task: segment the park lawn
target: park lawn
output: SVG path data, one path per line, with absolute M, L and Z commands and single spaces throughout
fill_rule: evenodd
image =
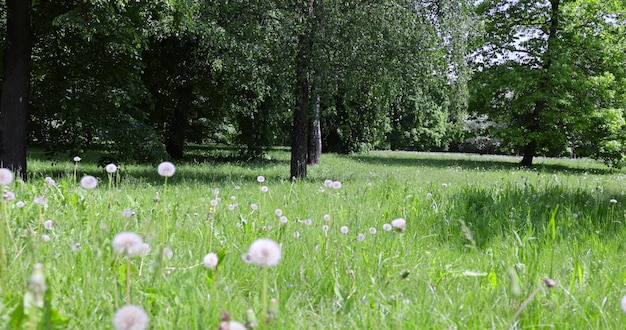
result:
M 63 322 L 62 329 L 111 329 L 114 313 L 128 302 L 142 307 L 150 317 L 149 329 L 217 329 L 222 311 L 229 311 L 232 319 L 245 323 L 247 310 L 252 309 L 262 329 L 497 329 L 509 328 L 620 329 L 626 319 L 619 302 L 626 293 L 625 241 L 626 201 L 624 182 L 626 175 L 588 159 L 537 159 L 535 169 L 518 169 L 515 157 L 379 151 L 361 155 L 323 155 L 321 166 L 310 167 L 307 180 L 289 181 L 289 153 L 274 150 L 264 162 L 217 162 L 205 159 L 178 164 L 174 175 L 164 180 L 153 166 L 123 165 L 111 176 L 93 162 L 30 160 L 30 182 L 14 182 L 3 188 L 17 197 L 2 204 L 2 243 L 6 253 L 0 310 L 0 329 L 16 321 L 34 263 L 44 264 L 51 309 L 59 313 L 49 320 Z M 277 266 L 264 268 L 243 262 L 242 256 L 257 238 L 269 238 L 281 244 L 282 257 Z M 119 232 L 136 232 L 151 248 L 140 256 L 130 257 L 114 253 L 111 241 Z M 267 325 L 262 314 L 270 298 L 278 299 L 279 315 Z M 100 179 L 96 189 L 83 189 L 78 182 L 87 173 Z M 215 271 L 203 266 L 203 258 L 212 251 L 221 257 Z M 397 218 L 406 219 L 406 230 L 384 230 Z M 325 180 L 337 181 L 334 187 L 325 185 Z M 55 184 L 44 181 L 51 176 Z M 125 293 L 130 282 L 130 297 Z

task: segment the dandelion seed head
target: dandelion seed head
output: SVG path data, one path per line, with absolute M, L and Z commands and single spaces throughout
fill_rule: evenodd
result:
M 134 216 L 137 214 L 129 208 L 127 208 L 122 211 L 122 216 L 126 218 L 129 218 Z
M 105 167 L 105 171 L 110 174 L 111 174 L 116 172 L 118 168 L 117 165 L 110 163 L 112 164 L 107 164 Z
M 45 183 L 50 185 L 54 185 L 56 184 L 55 180 L 50 177 L 45 177 L 44 180 Z
M 300 233 L 297 231 L 293 233 L 294 238 L 296 238 L 296 239 L 300 237 Z
M 324 232 L 328 232 L 329 231 L 329 227 L 328 225 L 324 225 L 323 224 L 322 229 Z
M 217 267 L 218 263 L 218 258 L 217 254 L 211 252 L 204 256 L 203 261 L 203 265 L 207 268 L 211 269 L 215 269 Z
M 617 204 L 618 201 L 615 199 L 611 199 L 608 201 L 612 204 Z
M 124 254 L 130 256 L 139 255 L 143 250 L 143 241 L 140 236 L 135 233 L 131 232 L 122 232 L 113 237 L 112 244 L 114 252 L 118 254 Z
M 80 162 L 82 160 L 81 157 L 77 156 L 76 155 L 73 159 L 74 162 Z
M 370 228 L 369 229 L 369 233 L 373 235 L 377 233 L 377 229 L 373 227 L 372 227 Z
M 387 223 L 384 223 L 382 227 L 384 231 L 391 231 L 392 229 L 392 225 L 391 225 Z
M 623 312 L 626 312 L 626 295 L 623 297 L 622 298 L 620 302 L 620 305 Z
M 330 221 L 331 217 L 329 214 L 325 214 L 323 217 L 324 220 L 326 221 Z
M 143 243 L 141 247 L 141 250 L 140 255 L 142 256 L 146 256 L 150 253 L 151 249 L 150 245 L 147 243 Z
M 403 232 L 406 228 L 406 220 L 402 218 L 399 218 L 392 220 L 391 225 L 396 231 Z
M 47 204 L 47 199 L 43 196 L 39 196 L 34 199 L 34 203 L 42 206 L 46 206 Z
M 324 182 L 324 186 L 328 188 L 331 188 L 333 184 L 333 180 L 327 179 Z
M 308 226 L 312 225 L 312 220 L 310 219 L 305 219 L 301 222 L 304 222 L 302 223 Z
M 46 220 L 43 224 L 44 228 L 47 230 L 52 230 L 53 228 L 53 221 L 51 220 Z
M 362 242 L 360 241 L 364 241 L 366 236 L 364 235 L 366 234 L 360 233 L 359 233 L 357 237 L 357 241 Z
M 94 177 L 90 175 L 86 175 L 80 180 L 80 184 L 83 188 L 88 189 L 92 189 L 96 188 L 98 184 L 98 180 Z
M 276 216 L 281 216 L 283 215 L 283 211 L 280 209 L 276 209 L 274 212 Z
M 258 182 L 261 183 L 265 182 L 265 177 L 263 176 L 258 176 L 257 179 Z
M 48 235 L 46 234 L 42 234 L 44 235 L 41 235 L 41 239 L 46 242 L 50 241 L 51 239 L 52 238 Z
M 165 177 L 171 177 L 175 174 L 176 170 L 176 168 L 174 164 L 168 161 L 160 163 L 157 167 L 157 171 L 160 176 Z
M 257 265 L 263 267 L 269 267 L 276 266 L 279 262 L 282 256 L 281 248 L 276 242 L 270 239 L 262 238 L 253 242 L 250 246 L 247 253 L 242 256 L 244 260 L 248 263 Z
M 12 183 L 14 179 L 14 175 L 12 171 L 8 169 L 4 168 L 0 168 L 0 185 L 8 185 Z
M 145 311 L 141 307 L 133 305 L 126 305 L 118 310 L 115 314 L 113 318 L 113 325 L 116 330 L 143 330 L 147 328 L 149 322 L 149 318 Z
M 3 194 L 3 200 L 6 201 L 11 201 L 15 199 L 16 197 L 15 193 L 14 193 L 10 191 L 5 190 Z
M 288 218 L 286 216 L 282 216 L 279 218 L 279 222 L 282 224 L 284 224 L 288 223 Z
M 171 248 L 167 247 L 164 247 L 162 252 L 164 257 L 171 260 L 173 256 L 173 252 Z
M 268 187 L 264 185 L 263 187 L 262 185 L 260 189 L 263 193 L 264 191 L 264 193 L 269 191 L 269 188 Z
M 25 202 L 21 201 L 17 201 L 19 202 L 15 202 L 17 203 L 15 204 L 17 208 L 21 208 L 25 206 Z
M 426 195 L 426 196 L 428 199 L 432 198 L 433 194 L 432 196 L 432 193 L 428 192 Z
M 349 230 L 348 226 L 341 226 L 340 228 L 340 232 L 344 234 L 346 234 L 350 231 Z
M 210 201 L 210 205 L 215 207 L 216 206 L 217 206 L 219 202 L 217 199 L 213 199 Z
M 236 203 L 234 204 L 229 204 L 228 206 L 228 210 L 232 211 L 236 208 L 237 204 Z
M 340 189 L 342 187 L 342 183 L 339 181 L 334 181 L 332 184 L 332 188 L 335 189 Z

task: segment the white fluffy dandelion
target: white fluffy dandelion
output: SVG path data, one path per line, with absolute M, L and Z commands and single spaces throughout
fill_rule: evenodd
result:
M 403 232 L 406 228 L 406 220 L 402 218 L 399 218 L 392 220 L 391 225 L 396 231 Z
M 112 242 L 113 250 L 118 254 L 125 254 L 129 256 L 140 255 L 144 250 L 143 241 L 140 236 L 135 233 L 131 232 L 123 232 L 118 234 L 113 238 Z
M 118 169 L 117 165 L 111 163 L 105 166 L 105 171 L 110 174 L 115 173 Z
M 263 267 L 269 267 L 276 266 L 279 262 L 282 256 L 281 248 L 276 242 L 270 239 L 262 238 L 253 242 L 250 246 L 247 253 L 242 256 L 244 260 L 248 263 L 257 265 Z
M 391 231 L 392 229 L 392 225 L 391 225 L 387 223 L 384 223 L 382 227 L 384 231 Z
M 213 253 L 209 253 L 203 257 L 203 265 L 208 268 L 210 269 L 214 269 L 217 267 L 218 263 L 218 258 L 217 254 Z
M 342 183 L 339 181 L 336 181 L 332 182 L 332 188 L 335 189 L 340 189 L 342 187 Z
M 14 179 L 14 175 L 12 171 L 8 169 L 4 168 L 0 168 L 0 185 L 8 185 L 12 183 Z
M 82 160 L 81 157 L 77 156 L 76 155 L 73 159 L 74 162 L 80 162 Z
M 158 165 L 157 170 L 158 174 L 163 177 L 171 177 L 175 174 L 176 168 L 174 164 L 170 162 L 163 162 Z
M 113 320 L 113 325 L 116 330 L 143 330 L 147 328 L 149 322 L 149 318 L 146 312 L 141 307 L 133 305 L 126 305 L 118 310 L 115 314 Z
M 258 182 L 261 183 L 265 182 L 265 177 L 263 176 L 258 176 L 257 179 Z
M 348 226 L 344 226 L 340 227 L 340 232 L 344 234 L 346 234 L 350 231 L 349 230 Z
M 276 209 L 274 213 L 275 213 L 275 215 L 280 217 L 281 216 L 283 215 L 283 211 L 280 209 Z
M 80 180 L 80 184 L 83 188 L 88 189 L 92 189 L 96 188 L 98 184 L 98 180 L 94 177 L 90 175 L 86 175 Z
M 260 190 L 265 193 L 269 191 L 269 188 L 268 187 L 264 185 L 265 186 L 261 186 Z
M 621 299 L 620 304 L 622 311 L 626 312 L 626 295 Z
M 44 228 L 47 230 L 52 230 L 53 228 L 53 221 L 51 220 L 46 220 L 43 224 Z
M 373 235 L 375 235 L 377 233 L 377 229 L 373 227 L 369 228 L 369 233 Z

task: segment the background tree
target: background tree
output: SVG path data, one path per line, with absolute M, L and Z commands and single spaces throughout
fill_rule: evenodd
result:
M 493 120 L 503 125 L 495 125 L 495 134 L 523 154 L 522 165 L 530 166 L 536 153 L 555 155 L 569 148 L 575 151 L 581 150 L 582 137 L 587 140 L 583 149 L 591 150 L 596 157 L 610 159 L 613 163 L 622 161 L 620 154 L 624 147 L 624 96 L 623 92 L 624 66 L 623 4 L 617 1 L 601 2 L 583 0 L 571 1 L 554 0 L 538 1 L 522 0 L 513 2 L 491 0 L 480 3 L 478 10 L 485 22 L 485 34 L 483 46 L 473 55 L 477 71 L 471 82 L 471 110 L 479 114 L 486 114 Z
M 2 91 L 0 101 L 0 162 L 1 166 L 18 172 L 23 179 L 27 180 L 27 163 L 26 158 L 27 134 L 27 125 L 29 108 L 32 41 L 31 18 L 31 1 L 21 0 L 6 0 L 6 49 L 3 55 L 3 63 L 2 70 L 3 74 L 2 85 Z

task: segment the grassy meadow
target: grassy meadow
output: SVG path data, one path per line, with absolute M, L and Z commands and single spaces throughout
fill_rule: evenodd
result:
M 308 179 L 297 182 L 288 181 L 289 153 L 275 150 L 266 161 L 244 163 L 213 161 L 201 158 L 177 165 L 175 174 L 166 180 L 158 175 L 155 166 L 121 165 L 119 170 L 110 176 L 86 155 L 82 161 L 31 159 L 29 183 L 13 182 L 3 188 L 16 196 L 2 203 L 1 241 L 4 252 L 0 307 L 0 328 L 36 329 L 35 323 L 61 324 L 60 329 L 112 329 L 114 313 L 128 302 L 143 307 L 150 318 L 148 329 L 217 329 L 222 311 L 229 311 L 232 319 L 245 324 L 247 311 L 253 309 L 261 329 L 624 329 L 626 321 L 620 302 L 626 291 L 626 175 L 590 160 L 562 160 L 537 158 L 535 169 L 518 169 L 519 158 L 455 154 L 380 152 L 352 156 L 322 155 L 322 165 L 309 168 Z M 242 256 L 257 238 L 270 238 L 281 244 L 282 258 L 277 266 L 263 268 L 243 262 Z M 21 309 L 33 265 L 43 263 L 48 291 L 43 309 Z M 136 232 L 150 247 L 139 256 L 129 257 L 115 253 L 111 240 L 120 232 Z M 262 321 L 270 298 L 277 298 L 280 313 L 269 324 Z M 78 182 L 85 175 L 93 175 L 100 181 L 96 189 L 84 189 Z M 216 270 L 203 266 L 203 258 L 212 251 L 220 257 Z M 384 230 L 397 218 L 406 218 L 406 230 Z M 341 187 L 325 186 L 325 179 L 341 182 Z

